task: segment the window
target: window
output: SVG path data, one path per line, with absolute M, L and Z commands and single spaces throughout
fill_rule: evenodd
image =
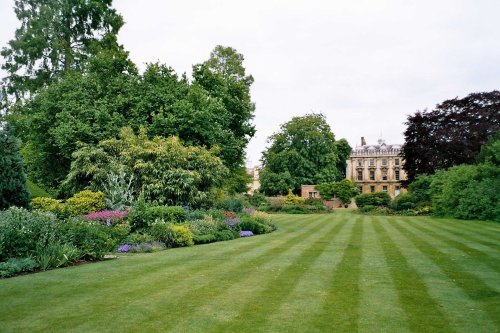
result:
M 309 192 L 309 198 L 317 198 L 318 196 L 318 192 Z
M 382 166 L 387 166 L 387 159 L 382 159 Z
M 370 192 L 373 192 L 371 193 L 375 192 L 375 186 L 370 186 Z
M 363 161 L 360 159 L 358 159 L 357 162 L 357 166 L 361 167 L 363 165 Z
M 387 180 L 387 171 L 382 171 L 382 180 Z
M 399 170 L 395 170 L 395 180 L 400 180 L 400 171 Z
M 363 173 L 362 171 L 358 171 L 357 175 L 357 179 L 358 181 L 362 181 L 363 179 Z
M 395 186 L 395 196 L 398 196 L 400 193 L 400 186 Z
M 395 165 L 398 166 L 400 165 L 400 160 L 401 159 L 397 158 L 395 160 Z
M 382 186 L 382 190 L 383 192 L 387 192 L 388 188 L 387 186 Z
M 363 187 L 362 186 L 358 186 L 359 194 L 363 193 Z
M 369 165 L 371 166 L 375 166 L 375 162 L 374 159 L 370 159 Z
M 369 179 L 371 180 L 375 180 L 375 171 L 371 170 L 369 174 Z

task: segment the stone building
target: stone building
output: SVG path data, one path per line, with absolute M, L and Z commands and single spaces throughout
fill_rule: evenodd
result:
M 407 176 L 402 167 L 402 158 L 399 156 L 401 152 L 401 145 L 397 144 L 386 144 L 384 140 L 378 139 L 378 145 L 367 145 L 364 138 L 362 136 L 360 145 L 353 150 L 347 163 L 346 178 L 351 180 L 356 183 L 361 193 L 374 192 L 388 192 L 392 198 L 405 191 L 401 186 L 401 181 L 406 179 Z
M 248 194 L 252 194 L 260 188 L 260 184 L 259 175 L 260 167 L 256 166 L 249 168 L 246 169 L 248 174 L 252 176 L 252 180 L 249 186 Z

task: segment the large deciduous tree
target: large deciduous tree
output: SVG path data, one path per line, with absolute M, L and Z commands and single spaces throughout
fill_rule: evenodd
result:
M 11 109 L 9 120 L 17 125 L 18 132 L 25 143 L 24 154 L 31 179 L 48 188 L 57 189 L 69 171 L 71 162 L 71 155 L 77 148 L 77 142 L 95 144 L 100 141 L 117 135 L 121 127 L 125 126 L 129 123 L 131 105 L 135 91 L 135 83 L 137 78 L 136 67 L 129 61 L 126 52 L 102 52 L 90 61 L 88 72 L 84 74 L 77 71 L 71 71 L 62 79 L 41 90 L 38 94 L 23 104 L 18 103 Z
M 251 101 L 250 88 L 254 80 L 251 75 L 247 75 L 243 64 L 244 56 L 231 47 L 217 46 L 212 52 L 209 59 L 201 64 L 193 66 L 193 71 L 194 85 L 199 85 L 208 92 L 209 96 L 213 97 L 221 101 L 224 107 L 220 115 L 224 128 L 230 135 L 227 139 L 227 144 L 221 147 L 221 157 L 231 170 L 238 170 L 242 165 L 244 161 L 244 151 L 249 141 L 255 133 L 255 128 L 251 121 L 254 116 L 255 104 Z
M 263 154 L 262 161 L 263 167 L 260 173 L 261 191 L 268 195 L 286 194 L 290 188 L 297 194 L 302 184 L 318 184 L 342 180 L 344 172 L 343 166 L 350 153 L 346 146 L 344 141 L 336 141 L 330 127 L 326 121 L 325 116 L 321 114 L 309 114 L 302 117 L 296 117 L 281 126 L 280 131 L 274 134 L 269 138 L 270 146 Z
M 26 175 L 22 158 L 19 151 L 20 147 L 19 139 L 13 136 L 12 132 L 8 126 L 2 129 L 0 127 L 0 209 L 4 209 L 11 206 L 26 207 L 29 205 L 29 194 L 26 181 Z
M 64 73 L 72 69 L 82 70 L 85 66 L 88 59 L 103 49 L 119 49 L 116 39 L 116 35 L 123 24 L 123 19 L 111 6 L 113 0 L 16 0 L 14 10 L 21 24 L 15 33 L 15 38 L 8 43 L 8 47 L 2 49 L 1 54 L 5 59 L 2 68 L 9 74 L 4 80 L 7 93 L 19 99 L 27 95 L 31 94 L 48 85 Z
M 455 165 L 474 163 L 481 148 L 488 140 L 500 131 L 500 90 L 482 93 L 473 93 L 462 99 L 457 98 L 445 101 L 431 111 L 421 111 L 409 116 L 406 123 L 405 142 L 402 151 L 404 162 L 404 167 L 408 175 L 407 183 L 411 183 L 419 174 L 433 174 L 436 170 L 449 168 Z

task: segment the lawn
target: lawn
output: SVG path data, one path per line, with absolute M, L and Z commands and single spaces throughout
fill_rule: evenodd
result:
M 155 253 L 124 256 L 118 259 L 0 280 L 0 332 L 38 331 L 55 332 L 77 331 L 96 332 L 140 331 L 205 332 L 493 332 L 500 331 L 500 224 L 421 217 L 378 217 L 357 215 L 346 210 L 327 215 L 275 215 L 279 229 L 271 234 L 187 248 L 174 249 Z

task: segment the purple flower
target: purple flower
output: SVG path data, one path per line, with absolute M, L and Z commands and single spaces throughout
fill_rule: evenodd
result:
M 251 231 L 240 231 L 240 237 L 247 237 L 254 236 L 253 232 Z
M 128 244 L 123 244 L 118 247 L 117 252 L 121 253 L 125 253 L 130 251 L 131 249 L 132 251 L 133 246 Z

